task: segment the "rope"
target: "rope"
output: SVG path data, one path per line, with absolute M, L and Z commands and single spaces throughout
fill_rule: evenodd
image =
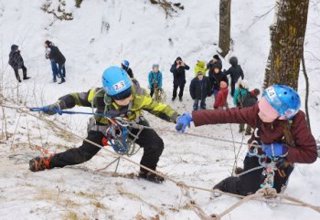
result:
M 254 194 L 246 196 L 225 192 L 219 190 L 213 189 L 209 189 L 192 185 L 188 185 L 181 181 L 178 181 L 158 171 L 153 170 L 132 160 L 128 158 L 123 155 L 120 155 L 98 144 L 80 136 L 72 132 L 65 129 L 61 128 L 63 130 L 82 140 L 95 146 L 106 151 L 114 156 L 125 160 L 131 163 L 152 173 L 172 182 L 181 189 L 192 189 L 209 192 L 214 193 L 218 193 L 229 196 L 237 198 L 243 198 L 241 200 L 220 214 L 218 215 L 211 215 L 211 218 L 218 220 L 238 207 L 244 203 L 253 200 L 257 200 L 263 198 L 274 198 L 279 197 L 295 203 L 297 204 L 286 203 L 286 204 L 295 205 L 302 207 L 307 207 L 316 211 L 320 213 L 320 206 L 316 206 L 302 201 L 290 196 L 279 194 L 272 188 L 263 188 L 259 190 Z M 31 116 L 39 119 L 44 121 L 44 119 L 34 115 L 20 107 L 9 106 L 5 105 L 1 105 L 2 107 L 14 109 L 19 110 Z

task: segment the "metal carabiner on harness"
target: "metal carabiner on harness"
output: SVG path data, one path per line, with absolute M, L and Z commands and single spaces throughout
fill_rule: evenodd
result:
M 127 153 L 129 149 L 129 147 L 127 143 L 128 135 L 128 128 L 126 127 L 120 126 L 116 124 L 111 124 L 107 129 L 106 133 L 107 135 L 108 140 L 114 151 L 122 155 Z

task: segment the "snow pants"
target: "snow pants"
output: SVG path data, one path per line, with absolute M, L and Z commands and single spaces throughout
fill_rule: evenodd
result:
M 245 195 L 253 194 L 260 189 L 260 186 L 263 182 L 265 178 L 262 174 L 263 169 L 259 169 L 254 171 L 250 172 L 239 177 L 229 177 L 221 181 L 221 182 L 214 186 L 214 189 L 218 189 L 222 191 L 247 196 Z M 282 170 L 282 174 L 275 170 L 274 181 L 274 187 L 279 194 L 284 186 L 285 188 L 286 186 L 290 175 L 293 170 L 293 166 L 291 165 Z M 243 172 L 250 169 L 260 166 L 259 162 L 257 157 L 247 156 L 245 158 Z
M 152 129 L 143 129 L 135 143 L 144 149 L 144 152 L 140 164 L 145 166 L 153 170 L 155 170 L 161 154 L 164 148 L 164 144 L 163 141 L 156 132 Z M 89 143 L 84 140 L 82 145 L 77 148 L 73 148 L 61 153 L 55 154 L 51 159 L 50 168 L 59 167 L 63 167 L 69 165 L 73 165 L 82 163 L 87 161 L 91 159 L 101 148 L 100 148 Z M 102 140 L 104 136 L 102 132 L 90 130 L 88 133 L 87 139 L 102 146 Z M 135 135 L 138 133 L 139 129 L 132 129 L 131 132 Z M 139 170 L 144 171 L 144 169 L 142 168 Z
M 177 91 L 179 87 L 179 93 L 178 95 L 180 99 L 182 99 L 184 91 L 185 83 L 174 83 L 173 86 L 173 93 L 172 98 L 175 99 L 177 95 Z

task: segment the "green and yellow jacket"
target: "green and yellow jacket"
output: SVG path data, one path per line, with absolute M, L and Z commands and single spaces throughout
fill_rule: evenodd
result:
M 168 105 L 163 103 L 159 103 L 153 100 L 150 96 L 146 91 L 146 90 L 133 83 L 132 88 L 132 99 L 129 105 L 124 107 L 117 105 L 113 100 L 113 99 L 106 94 L 103 88 L 94 88 L 89 90 L 88 92 L 72 93 L 59 98 L 59 104 L 62 109 L 66 109 L 75 107 L 76 105 L 79 106 L 90 107 L 94 109 L 96 113 L 101 114 L 109 115 L 113 117 L 124 117 L 131 121 L 138 121 L 141 115 L 143 110 L 147 111 L 156 116 L 164 120 L 171 122 L 175 122 L 179 114 Z M 110 124 L 107 118 L 100 115 L 95 115 L 95 119 L 97 123 L 105 125 Z

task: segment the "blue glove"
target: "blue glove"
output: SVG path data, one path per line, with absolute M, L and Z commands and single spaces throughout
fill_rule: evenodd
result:
M 282 157 L 286 156 L 288 150 L 286 146 L 281 143 L 275 142 L 271 144 L 262 144 L 262 149 L 265 153 L 266 156 L 270 158 L 278 157 Z
M 53 104 L 50 105 L 46 106 L 45 106 L 41 108 L 42 112 L 44 112 L 44 113 L 49 115 L 53 115 L 57 113 L 59 113 L 61 115 L 62 113 L 60 105 L 57 103 Z
M 178 132 L 184 133 L 187 126 L 190 127 L 190 124 L 192 120 L 192 115 L 191 117 L 190 113 L 184 113 L 183 115 L 179 116 L 177 120 L 176 127 L 175 127 Z

